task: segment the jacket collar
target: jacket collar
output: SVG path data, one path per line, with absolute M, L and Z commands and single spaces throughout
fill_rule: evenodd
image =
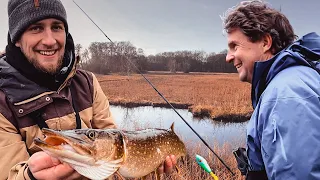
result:
M 320 56 L 320 36 L 313 32 L 305 35 L 300 39 L 296 41 L 291 45 L 281 51 L 274 56 L 270 59 L 266 61 L 260 62 L 255 62 L 254 67 L 253 78 L 252 82 L 251 95 L 252 104 L 253 108 L 255 108 L 260 98 L 261 94 L 274 77 L 281 71 L 289 67 L 300 65 L 307 66 L 311 67 L 309 63 L 305 58 L 309 58 L 304 55 L 305 53 L 300 49 L 304 49 L 309 55 Z

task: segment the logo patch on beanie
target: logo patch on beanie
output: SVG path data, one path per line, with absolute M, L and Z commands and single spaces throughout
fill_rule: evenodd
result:
M 39 8 L 40 7 L 39 0 L 34 0 L 34 4 L 36 8 Z

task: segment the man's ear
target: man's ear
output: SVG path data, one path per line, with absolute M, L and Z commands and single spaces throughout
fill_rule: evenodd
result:
M 21 45 L 20 40 L 16 42 L 15 45 L 17 47 L 21 47 Z
M 272 51 L 271 46 L 272 48 L 272 41 L 273 43 L 272 38 L 270 34 L 268 34 L 264 35 L 264 36 L 262 40 L 263 40 L 263 48 L 264 52 L 271 51 Z

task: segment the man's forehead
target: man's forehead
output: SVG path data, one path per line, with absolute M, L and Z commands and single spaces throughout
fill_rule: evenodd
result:
M 50 18 L 46 19 L 43 19 L 38 21 L 32 24 L 44 24 L 48 23 L 53 24 L 64 24 L 61 20 L 54 18 Z
M 233 30 L 228 32 L 227 35 L 227 40 L 229 44 L 229 42 L 236 43 L 240 41 L 247 40 L 248 40 L 248 37 L 239 29 L 235 29 Z
M 228 32 L 227 35 L 227 40 L 228 44 L 236 44 L 238 42 L 238 38 L 237 34 L 232 32 Z
M 235 29 L 232 29 L 227 32 L 227 36 L 228 38 L 235 35 L 239 35 L 241 32 L 241 30 L 237 28 L 233 28 Z

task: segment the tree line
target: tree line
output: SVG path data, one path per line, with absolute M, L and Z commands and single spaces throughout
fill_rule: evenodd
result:
M 112 42 L 94 42 L 90 44 L 88 48 L 84 49 L 81 44 L 75 45 L 76 53 L 81 59 L 79 63 L 80 68 L 101 74 L 118 73 L 127 73 L 138 72 L 138 70 L 143 73 L 149 71 L 169 71 L 173 73 L 180 72 L 188 73 L 191 72 L 221 72 L 232 73 L 237 71 L 232 64 L 226 63 L 225 58 L 226 58 L 227 50 L 217 53 L 207 53 L 203 51 L 191 51 L 187 50 L 170 52 L 163 52 L 153 55 L 145 55 L 143 49 L 135 47 L 134 45 L 127 41 L 110 43 Z

